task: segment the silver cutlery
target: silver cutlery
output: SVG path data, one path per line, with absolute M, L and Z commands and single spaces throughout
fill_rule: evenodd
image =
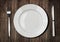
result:
M 10 17 L 11 11 L 7 11 L 8 21 L 8 32 L 10 38 Z
M 55 25 L 54 13 L 54 5 L 52 5 L 52 10 L 51 8 L 52 12 L 52 36 L 55 37 L 55 27 L 54 23 Z

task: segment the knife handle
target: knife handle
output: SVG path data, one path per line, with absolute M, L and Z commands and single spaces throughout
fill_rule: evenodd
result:
M 55 37 L 55 24 L 54 26 L 55 22 L 54 19 L 53 21 L 52 19 L 52 36 Z

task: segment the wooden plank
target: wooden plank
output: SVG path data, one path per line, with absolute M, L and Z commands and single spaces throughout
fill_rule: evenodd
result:
M 53 0 L 52 4 L 56 7 L 54 8 L 55 10 L 55 28 L 56 36 L 52 38 L 52 42 L 60 42 L 60 0 Z
M 8 42 L 8 34 L 7 21 L 7 17 L 6 10 L 7 4 L 7 0 L 0 0 L 0 42 Z
M 60 0 L 56 0 L 54 6 L 55 4 L 55 21 L 56 33 L 56 40 L 55 38 L 56 42 L 60 42 Z

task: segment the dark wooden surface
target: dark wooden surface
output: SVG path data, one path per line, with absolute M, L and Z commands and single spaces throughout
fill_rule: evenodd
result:
M 55 7 L 55 23 L 56 33 L 56 37 L 53 37 L 55 38 L 51 40 L 54 42 L 60 42 L 60 0 L 55 0 L 53 3 Z
M 60 40 L 60 25 L 59 27 L 60 21 L 60 17 L 59 19 L 60 15 L 60 11 L 59 13 L 60 9 L 59 11 L 60 7 L 59 2 L 60 4 L 59 0 L 0 0 L 0 42 L 60 42 L 59 38 Z M 49 19 L 49 23 L 47 29 L 42 35 L 35 38 L 30 39 L 28 38 L 23 37 L 16 32 L 18 31 L 16 31 L 13 23 L 13 19 L 16 11 L 17 11 L 17 9 L 23 5 L 25 5 L 26 4 L 36 4 L 40 6 L 45 10 L 47 14 Z M 52 37 L 52 25 L 51 20 L 52 22 L 51 15 L 51 7 L 53 3 L 55 7 L 55 21 L 56 33 L 56 37 Z M 8 37 L 8 30 L 7 26 L 8 26 L 7 22 L 8 16 L 7 17 L 6 12 L 7 10 L 11 10 L 11 12 L 12 12 L 10 16 L 11 24 L 11 37 Z
M 7 21 L 6 8 L 7 4 L 6 0 L 2 1 L 4 0 L 0 0 L 0 42 L 7 42 L 8 40 L 8 30 L 7 25 Z

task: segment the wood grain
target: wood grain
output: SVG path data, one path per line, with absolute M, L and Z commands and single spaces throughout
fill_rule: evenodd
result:
M 0 42 L 7 42 L 8 40 L 8 33 L 7 28 L 8 30 L 7 25 L 7 17 L 6 10 L 7 4 L 6 0 L 0 0 Z
M 55 38 L 56 42 L 60 42 L 60 1 L 57 0 L 57 2 L 56 0 L 54 6 L 55 4 L 55 21 L 56 33 L 56 40 Z
M 55 28 L 56 36 L 52 38 L 52 42 L 60 42 L 60 0 L 53 0 L 52 3 L 55 7 Z
M 58 0 L 0 0 L 0 42 L 60 42 L 60 1 Z M 49 23 L 45 32 L 41 35 L 35 38 L 30 39 L 28 38 L 23 37 L 19 34 L 17 32 L 15 29 L 13 22 L 14 17 L 15 13 L 19 8 L 20 7 L 26 4 L 36 4 L 42 7 L 46 12 L 48 16 L 49 22 Z M 55 7 L 55 23 L 56 33 L 56 37 L 52 37 L 52 22 L 51 13 L 51 9 L 52 3 Z M 12 12 L 10 16 L 11 20 L 10 18 L 11 22 L 11 35 L 12 36 L 8 37 L 8 27 L 7 29 L 8 25 L 8 22 L 7 24 L 8 20 L 7 21 L 8 18 L 6 12 L 8 10 L 12 10 L 10 11 Z

